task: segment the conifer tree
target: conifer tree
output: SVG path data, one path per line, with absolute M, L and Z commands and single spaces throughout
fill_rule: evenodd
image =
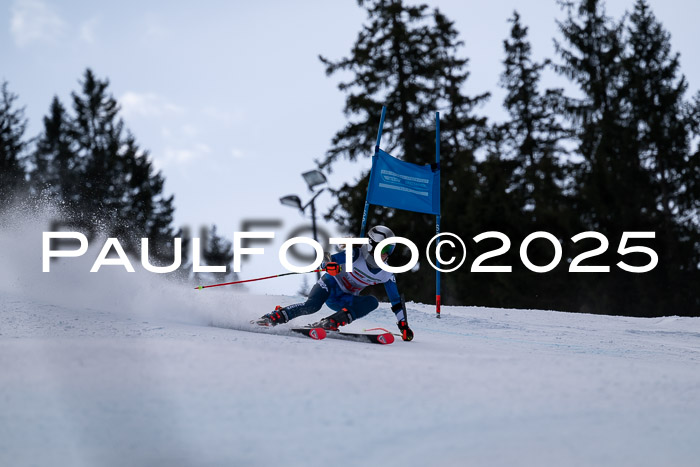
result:
M 127 219 L 119 219 L 119 214 L 124 203 L 122 197 L 126 183 L 125 159 L 122 150 L 122 142 L 124 127 L 123 121 L 118 117 L 119 107 L 116 99 L 107 92 L 108 80 L 99 80 L 89 68 L 85 73 L 81 93 L 72 92 L 73 107 L 75 114 L 72 127 L 72 136 L 75 141 L 79 164 L 79 170 L 83 179 L 77 207 L 83 211 L 97 217 L 102 223 L 110 219 L 117 221 L 113 228 L 120 230 L 128 230 Z
M 591 312 L 652 316 L 697 310 L 698 294 L 690 283 L 697 282 L 697 227 L 686 228 L 681 219 L 693 211 L 692 187 L 695 182 L 691 174 L 694 164 L 690 143 L 693 124 L 683 98 L 687 86 L 679 73 L 678 55 L 671 54 L 669 35 L 658 23 L 645 2 L 639 0 L 627 22 L 616 22 L 605 16 L 601 0 L 582 0 L 573 14 L 573 5 L 567 4 L 569 15 L 559 27 L 568 45 L 556 44 L 563 61 L 558 70 L 579 85 L 584 98 L 570 98 L 566 101 L 569 120 L 576 132 L 579 154 L 584 159 L 575 171 L 576 191 L 572 206 L 578 211 L 583 229 L 601 232 L 611 241 L 607 253 L 596 257 L 596 263 L 613 265 L 603 279 L 580 275 L 577 279 L 585 286 L 578 300 L 578 309 Z M 653 272 L 633 275 L 614 266 L 620 260 L 616 247 L 624 231 L 655 232 L 654 242 L 635 241 L 652 248 L 659 254 L 659 264 Z M 647 255 L 631 255 L 624 260 L 630 264 L 649 262 Z
M 455 233 L 466 240 L 484 229 L 489 230 L 489 218 L 485 217 L 483 207 L 490 204 L 494 189 L 484 186 L 485 176 L 475 154 L 487 144 L 489 131 L 486 118 L 476 113 L 478 107 L 487 101 L 491 94 L 487 92 L 474 96 L 465 95 L 464 87 L 471 73 L 468 69 L 469 59 L 460 55 L 464 43 L 459 38 L 459 34 L 454 25 L 443 13 L 436 9 L 433 13 L 435 33 L 429 37 L 434 42 L 429 48 L 430 52 L 426 60 L 432 62 L 436 71 L 435 86 L 439 96 L 441 153 L 441 189 L 442 231 Z M 467 266 L 451 273 L 442 275 L 443 303 L 493 304 L 493 297 L 484 278 L 470 274 Z M 422 245 L 434 234 L 425 228 L 435 222 L 430 216 L 418 216 L 409 212 L 410 217 L 424 224 L 417 227 Z M 434 270 L 427 268 L 423 276 L 424 283 L 432 284 Z M 470 257 L 475 257 L 477 248 L 472 242 L 466 242 Z M 433 132 L 434 128 L 430 126 L 427 132 Z M 429 154 L 433 154 L 434 148 L 430 148 Z M 432 292 L 431 286 L 425 292 Z
M 167 262 L 172 259 L 172 239 L 174 235 L 171 227 L 173 211 L 173 197 L 163 196 L 164 179 L 159 172 L 155 172 L 147 151 L 140 148 L 120 117 L 118 102 L 107 92 L 108 80 L 98 80 L 89 68 L 85 73 L 81 92 L 72 94 L 75 115 L 72 124 L 72 134 L 78 159 L 77 168 L 83 180 L 76 202 L 76 207 L 93 215 L 107 230 L 124 239 L 125 247 L 138 252 L 141 237 L 150 237 L 155 257 Z
M 607 233 L 622 222 L 636 220 L 637 206 L 627 205 L 630 188 L 626 182 L 637 177 L 639 170 L 635 157 L 626 151 L 634 139 L 625 120 L 624 91 L 622 87 L 622 64 L 624 45 L 622 34 L 623 25 L 606 16 L 602 0 L 581 0 L 577 9 L 569 2 L 559 2 L 567 8 L 568 18 L 558 26 L 570 48 L 555 40 L 556 48 L 564 62 L 556 67 L 563 74 L 578 85 L 583 94 L 582 98 L 566 98 L 565 111 L 576 133 L 577 153 L 584 159 L 575 172 L 578 200 L 584 221 L 588 227 Z
M 34 193 L 43 193 L 66 205 L 73 223 L 80 223 L 90 231 L 100 230 L 108 235 L 117 237 L 127 251 L 136 254 L 140 251 L 140 238 L 150 238 L 149 253 L 154 264 L 171 264 L 173 257 L 173 196 L 164 196 L 164 179 L 161 173 L 156 171 L 147 151 L 141 149 L 119 115 L 119 106 L 116 100 L 108 91 L 109 81 L 98 79 L 89 68 L 84 74 L 81 91 L 72 93 L 73 115 L 69 114 L 57 98 L 53 100 L 32 158 L 35 168 L 30 176 Z
M 15 108 L 16 95 L 10 92 L 8 88 L 8 84 L 5 80 L 0 88 L 0 209 L 8 206 L 16 199 L 17 191 L 25 188 L 25 171 L 23 163 L 28 142 L 23 139 L 27 124 L 23 108 Z
M 480 220 L 482 231 L 497 231 L 506 233 L 515 246 L 532 232 L 543 230 L 561 236 L 567 232 L 568 209 L 563 192 L 565 174 L 561 157 L 566 153 L 560 144 L 567 134 L 559 121 L 557 104 L 561 97 L 561 90 L 547 90 L 543 93 L 539 90 L 540 75 L 549 62 L 535 62 L 532 58 L 531 46 L 527 38 L 527 28 L 521 23 L 519 14 L 515 11 L 510 19 L 511 27 L 510 37 L 504 41 L 505 60 L 500 84 L 507 91 L 503 104 L 510 117 L 504 122 L 493 126 L 490 133 L 487 158 L 479 163 L 480 187 L 478 202 L 483 208 L 476 218 Z M 571 293 L 570 287 L 562 287 L 562 283 L 567 281 L 565 262 L 549 274 L 546 281 L 523 267 L 516 248 L 512 248 L 497 260 L 513 267 L 513 272 L 477 276 L 471 280 L 478 282 L 477 291 L 489 291 L 478 298 L 480 303 L 504 306 L 566 308 L 566 299 Z M 529 247 L 528 256 L 535 264 L 547 264 L 554 256 L 548 243 L 535 242 Z M 487 251 L 482 247 L 471 254 L 477 255 Z
M 352 79 L 339 85 L 339 89 L 347 93 L 345 112 L 352 121 L 333 138 L 333 146 L 320 164 L 322 168 L 329 166 L 341 155 L 354 160 L 360 155 L 370 155 L 376 133 L 378 110 L 384 105 L 389 109 L 382 144 L 388 151 L 397 156 L 405 155 L 412 161 L 419 157 L 421 144 L 419 140 L 420 122 L 429 121 L 429 113 L 435 109 L 437 95 L 426 80 L 435 74 L 424 58 L 429 45 L 426 41 L 430 31 L 426 23 L 427 5 L 407 6 L 400 0 L 358 0 L 358 4 L 366 9 L 369 22 L 359 34 L 351 55 L 336 62 L 320 57 L 326 68 L 327 76 L 342 71 L 350 71 L 354 75 Z
M 30 174 L 30 184 L 35 195 L 41 195 L 66 202 L 76 200 L 80 183 L 77 155 L 71 133 L 71 120 L 60 100 L 55 96 L 51 103 L 48 116 L 43 119 L 44 127 L 43 132 L 39 135 L 36 146 L 31 158 L 34 168 Z
M 457 150 L 446 150 L 442 183 L 455 191 L 455 202 L 464 206 L 468 187 L 464 182 L 465 177 L 475 177 L 474 160 L 476 126 L 480 125 L 483 132 L 484 121 L 470 113 L 487 96 L 465 97 L 461 88 L 468 75 L 465 68 L 468 61 L 455 55 L 461 44 L 452 23 L 438 10 L 429 13 L 427 5 L 410 6 L 399 0 L 359 0 L 358 4 L 367 11 L 368 20 L 359 34 L 350 56 L 334 62 L 321 56 L 328 75 L 343 71 L 351 73 L 351 78 L 338 86 L 346 95 L 345 113 L 349 122 L 333 139 L 331 148 L 319 166 L 330 170 L 334 162 L 343 156 L 353 161 L 362 155 L 369 157 L 373 152 L 382 105 L 388 106 L 381 146 L 384 150 L 406 161 L 419 164 L 429 164 L 435 161 L 435 111 L 446 107 L 450 110 L 443 115 L 444 140 Z M 378 220 L 411 239 L 421 248 L 434 235 L 434 217 L 430 216 L 373 206 L 369 219 L 370 225 Z M 369 174 L 368 170 L 355 185 L 347 184 L 335 193 L 339 202 L 329 215 L 345 229 L 355 234 L 359 233 Z M 405 274 L 400 278 L 405 286 L 430 283 L 434 272 L 430 268 L 423 268 L 416 274 Z M 415 299 L 429 300 L 435 293 L 424 287 L 415 287 L 421 295 Z
M 700 280 L 698 245 L 700 238 L 700 225 L 690 221 L 700 213 L 700 194 L 698 190 L 698 160 L 691 147 L 693 123 L 689 110 L 693 105 L 684 100 L 688 85 L 684 76 L 680 74 L 680 55 L 671 51 L 670 35 L 658 21 L 645 0 L 637 0 L 627 26 L 628 48 L 624 61 L 625 77 L 624 84 L 629 96 L 629 126 L 635 133 L 637 156 L 644 175 L 643 209 L 657 235 L 656 245 L 660 255 L 660 265 L 653 275 L 658 286 L 649 290 L 663 290 L 662 297 L 649 297 L 650 301 L 664 301 L 670 310 L 697 309 L 700 305 L 700 293 L 694 292 Z
M 634 153 L 634 136 L 625 117 L 626 105 L 622 63 L 624 54 L 623 24 L 607 17 L 601 0 L 581 0 L 576 7 L 570 2 L 559 2 L 566 8 L 567 18 L 558 25 L 565 42 L 554 41 L 562 62 L 555 68 L 578 86 L 583 97 L 568 97 L 563 100 L 564 112 L 574 133 L 575 151 L 581 160 L 573 168 L 574 186 L 570 204 L 579 219 L 580 231 L 596 231 L 606 236 L 613 245 L 619 241 L 623 230 L 647 230 L 640 213 L 640 196 L 630 196 L 635 190 L 641 169 Z M 598 313 L 619 313 L 636 307 L 631 300 L 631 275 L 614 267 L 603 280 L 593 275 L 576 274 L 576 282 L 580 287 L 579 297 L 572 294 L 570 311 L 584 311 Z M 614 248 L 609 248 L 605 254 L 597 256 L 593 264 L 614 264 L 619 261 Z M 592 239 L 573 245 L 570 250 L 574 256 L 598 246 Z
M 561 90 L 548 90 L 542 95 L 538 88 L 542 70 L 547 66 L 547 62 L 537 63 L 531 59 L 531 46 L 527 38 L 527 28 L 521 24 L 519 14 L 515 11 L 510 21 L 512 25 L 510 38 L 504 41 L 506 56 L 504 63 L 505 69 L 501 76 L 501 84 L 507 92 L 503 105 L 511 118 L 499 128 L 503 133 L 503 156 L 515 160 L 518 167 L 514 173 L 510 193 L 520 200 L 522 212 L 530 214 L 529 221 L 542 227 L 550 226 L 561 218 L 562 198 L 562 186 L 564 182 L 564 174 L 560 157 L 566 154 L 560 143 L 568 135 L 557 118 L 556 104 L 561 95 Z

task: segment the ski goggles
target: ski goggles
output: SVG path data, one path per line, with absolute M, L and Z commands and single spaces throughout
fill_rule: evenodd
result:
M 383 247 L 381 251 L 381 254 L 385 254 L 390 255 L 392 254 L 395 248 L 395 244 L 388 244 Z M 368 251 L 370 252 L 374 251 L 377 246 L 379 242 L 376 242 L 370 238 L 370 241 L 368 247 Z

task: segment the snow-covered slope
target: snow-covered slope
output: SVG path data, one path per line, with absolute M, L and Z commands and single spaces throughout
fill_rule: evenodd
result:
M 288 334 L 281 328 L 262 333 L 246 323 L 276 305 L 293 303 L 298 297 L 242 295 L 215 289 L 200 291 L 179 287 L 153 274 L 108 268 L 94 275 L 87 272 L 97 253 L 52 263 L 52 273 L 41 273 L 41 225 L 29 222 L 0 229 L 0 466 L 50 465 L 81 466 L 162 466 L 380 465 L 697 466 L 700 453 L 700 319 L 688 318 L 639 319 L 527 310 L 445 307 L 441 321 L 434 318 L 433 306 L 409 303 L 409 319 L 416 334 L 414 342 L 383 346 L 327 339 L 320 342 Z M 356 329 L 380 326 L 394 330 L 393 315 L 385 303 L 380 309 L 349 327 Z

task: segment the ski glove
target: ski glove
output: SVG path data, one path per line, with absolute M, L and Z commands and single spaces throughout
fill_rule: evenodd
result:
M 340 267 L 338 263 L 334 262 L 330 262 L 326 263 L 325 271 L 329 274 L 333 276 L 337 275 L 340 271 Z
M 397 322 L 397 325 L 401 332 L 402 339 L 405 341 L 410 341 L 412 340 L 414 335 L 412 330 L 409 327 L 406 320 L 402 320 Z

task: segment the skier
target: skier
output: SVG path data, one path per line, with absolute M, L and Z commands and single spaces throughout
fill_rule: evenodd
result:
M 324 318 L 313 326 L 319 326 L 327 330 L 337 331 L 339 327 L 365 316 L 378 307 L 378 300 L 371 295 L 359 296 L 360 292 L 367 286 L 383 283 L 392 305 L 391 309 L 397 317 L 397 324 L 404 341 L 411 341 L 414 335 L 407 323 L 405 310 L 398 291 L 394 274 L 381 269 L 374 260 L 374 250 L 380 241 L 395 236 L 390 229 L 380 225 L 370 229 L 368 233 L 369 243 L 352 249 L 353 272 L 345 271 L 345 251 L 339 252 L 331 256 L 329 261 L 321 265 L 326 272 L 312 289 L 306 302 L 294 304 L 283 308 L 279 306 L 272 312 L 261 317 L 256 323 L 263 326 L 273 326 L 285 323 L 297 317 L 314 313 L 321 309 L 324 303 L 336 313 Z M 385 264 L 395 247 L 394 243 L 382 248 L 381 259 Z

